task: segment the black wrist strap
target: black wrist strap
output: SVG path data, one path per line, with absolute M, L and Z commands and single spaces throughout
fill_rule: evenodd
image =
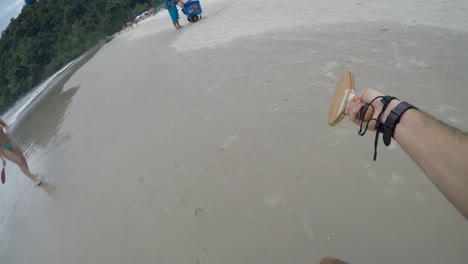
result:
M 396 127 L 400 120 L 402 116 L 407 110 L 412 109 L 417 109 L 417 108 L 410 104 L 406 102 L 402 102 L 396 106 L 389 114 L 387 118 L 383 127 L 383 139 L 385 146 L 389 146 L 391 142 L 392 137 L 394 136 L 395 130 Z
M 361 110 L 359 114 L 359 117 L 361 121 L 360 126 L 358 133 L 361 136 L 365 135 L 368 129 L 368 128 L 370 121 L 375 121 L 375 129 L 376 131 L 374 143 L 374 153 L 373 160 L 375 161 L 377 157 L 377 149 L 379 137 L 379 133 L 383 133 L 383 129 L 384 125 L 381 120 L 381 118 L 383 114 L 386 110 L 391 101 L 392 101 L 398 98 L 391 96 L 386 95 L 388 96 L 379 96 L 375 98 L 369 103 L 364 106 Z M 374 101 L 378 100 L 379 98 L 382 104 L 382 109 L 379 115 L 378 115 L 377 119 L 372 119 L 368 121 L 365 127 L 363 127 L 364 118 L 365 114 L 368 111 L 370 104 L 371 106 Z
M 391 96 L 384 96 L 381 98 L 381 102 L 383 103 L 382 109 L 380 113 L 377 118 L 375 128 L 376 132 L 374 143 L 374 153 L 373 160 L 375 161 L 377 158 L 377 149 L 379 137 L 380 132 L 381 133 L 383 133 L 383 128 L 384 126 L 381 120 L 381 118 L 383 114 L 386 110 L 391 101 L 392 101 L 398 98 Z
M 381 133 L 383 132 L 383 124 L 380 120 L 382 115 L 385 111 L 388 106 L 388 104 L 393 100 L 398 98 L 391 96 L 386 95 L 388 96 L 378 96 L 371 101 L 371 102 L 366 104 L 360 109 L 359 118 L 361 120 L 360 124 L 360 128 L 358 132 L 359 136 L 364 136 L 367 132 L 370 121 L 376 121 L 375 129 Z M 383 105 L 382 110 L 377 119 L 373 119 L 369 120 L 369 121 L 365 127 L 363 127 L 364 119 L 364 117 L 368 110 L 371 105 L 379 98 Z

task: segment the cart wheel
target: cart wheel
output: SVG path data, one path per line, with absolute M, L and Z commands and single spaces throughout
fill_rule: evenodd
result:
M 192 20 L 190 21 L 194 23 L 197 22 L 199 19 L 198 15 L 192 15 L 190 19 Z
M 190 17 L 187 17 L 187 20 L 190 22 L 192 22 Z

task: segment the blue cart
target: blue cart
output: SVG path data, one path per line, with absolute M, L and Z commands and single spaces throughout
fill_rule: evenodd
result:
M 202 9 L 199 1 L 197 0 L 190 0 L 183 4 L 182 12 L 187 16 L 187 20 L 190 22 L 194 23 L 198 21 L 198 20 L 202 18 L 201 13 L 202 15 Z

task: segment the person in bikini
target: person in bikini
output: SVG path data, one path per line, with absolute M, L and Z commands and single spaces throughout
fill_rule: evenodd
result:
M 19 146 L 15 143 L 8 137 L 10 128 L 4 121 L 0 119 L 0 154 L 3 161 L 4 167 L 6 163 L 5 159 L 9 160 L 18 165 L 22 172 L 28 177 L 37 185 L 41 185 L 41 182 L 37 175 L 32 173 L 29 169 L 27 162 Z

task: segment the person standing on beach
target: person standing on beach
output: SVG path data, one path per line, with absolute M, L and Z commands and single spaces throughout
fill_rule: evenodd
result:
M 10 130 L 9 125 L 4 122 L 4 121 L 0 119 L 0 153 L 2 161 L 5 166 L 5 158 L 13 162 L 18 165 L 22 172 L 33 181 L 36 185 L 40 185 L 41 181 L 39 180 L 38 176 L 30 172 L 27 162 L 21 150 L 18 145 L 11 140 L 8 136 Z
M 174 26 L 175 26 L 176 29 L 180 29 L 182 27 L 179 23 L 179 15 L 177 7 L 178 1 L 179 0 L 165 0 L 164 5 L 164 6 L 168 11 Z

